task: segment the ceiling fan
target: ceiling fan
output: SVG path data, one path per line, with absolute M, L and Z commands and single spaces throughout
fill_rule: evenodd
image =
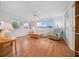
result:
M 39 18 L 40 20 L 40 17 L 35 10 L 34 12 L 33 10 L 33 16 Z

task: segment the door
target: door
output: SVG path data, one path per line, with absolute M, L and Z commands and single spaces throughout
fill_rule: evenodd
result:
M 78 56 L 79 56 L 79 1 L 76 1 L 75 4 L 75 55 Z

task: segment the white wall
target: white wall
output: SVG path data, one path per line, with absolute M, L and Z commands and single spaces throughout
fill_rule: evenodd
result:
M 56 25 L 59 24 L 61 28 L 62 27 L 64 30 L 64 12 L 63 14 L 59 15 L 61 16 L 53 17 L 54 22 Z
M 76 17 L 72 15 L 74 14 L 72 13 L 75 13 L 75 9 L 73 12 L 72 4 L 73 6 L 74 2 L 70 2 L 68 5 L 67 10 L 66 8 L 65 18 L 64 18 L 66 22 L 66 28 L 64 29 L 65 31 L 65 40 L 69 47 L 74 51 L 75 51 L 75 32 L 71 31 L 73 30 L 72 27 L 73 27 L 75 23 L 72 22 L 76 20 L 74 18 Z

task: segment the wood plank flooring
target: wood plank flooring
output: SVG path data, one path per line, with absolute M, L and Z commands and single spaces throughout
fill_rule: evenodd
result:
M 71 50 L 70 49 L 67 45 L 64 40 L 59 41 L 55 41 L 47 38 L 43 38 L 37 39 L 29 38 L 25 36 L 17 38 L 17 55 L 14 55 L 15 57 L 16 56 L 19 57 L 17 56 L 22 57 L 71 57 L 75 56 L 74 52 Z M 8 56 L 13 56 L 12 54 Z

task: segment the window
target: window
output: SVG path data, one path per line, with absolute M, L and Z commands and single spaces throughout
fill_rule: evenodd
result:
M 53 26 L 53 20 L 51 19 L 45 19 L 43 20 L 39 21 L 41 22 L 37 22 L 37 27 L 40 28 L 52 28 Z
M 19 29 L 20 27 L 20 23 L 16 21 L 14 21 L 13 23 L 12 21 L 12 25 L 15 29 Z
M 29 28 L 29 24 L 28 23 L 24 23 L 24 28 Z
M 12 25 L 15 29 L 19 29 L 20 27 L 20 22 L 19 17 L 15 16 L 11 18 L 12 20 L 11 19 Z

